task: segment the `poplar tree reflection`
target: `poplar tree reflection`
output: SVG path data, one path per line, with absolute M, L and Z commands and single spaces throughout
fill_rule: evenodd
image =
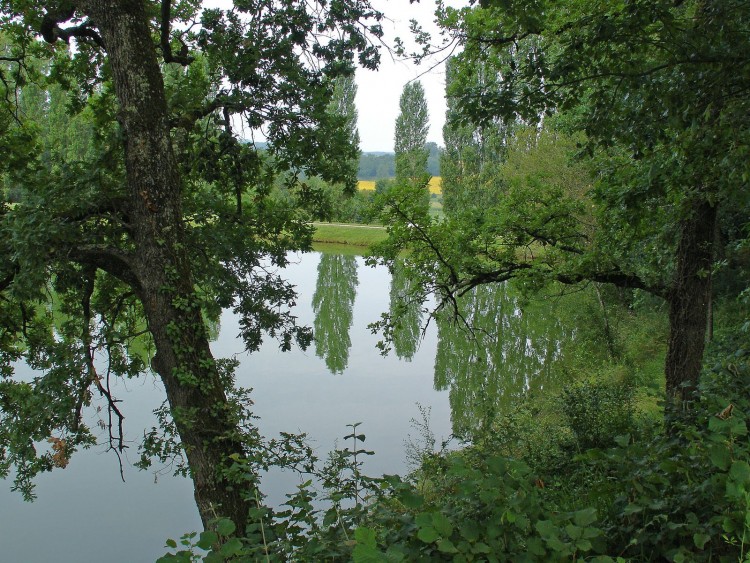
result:
M 574 334 L 574 324 L 561 321 L 561 307 L 550 301 L 526 305 L 522 310 L 520 297 L 506 284 L 479 286 L 458 301 L 465 322 L 454 319 L 450 311 L 442 311 L 437 318 L 438 344 L 435 362 L 435 389 L 448 390 L 452 414 L 453 431 L 456 435 L 469 437 L 500 411 L 527 392 L 548 389 L 558 384 L 552 364 L 561 357 L 564 345 Z M 473 328 L 473 334 L 466 328 L 466 324 Z
M 422 316 L 422 301 L 415 291 L 415 280 L 406 274 L 403 262 L 397 260 L 393 266 L 391 274 L 390 305 L 390 315 L 395 322 L 392 333 L 393 347 L 399 359 L 410 361 L 416 352 L 420 336 Z
M 347 367 L 351 345 L 350 333 L 353 317 L 352 309 L 355 299 L 358 281 L 356 257 L 332 253 L 322 253 L 320 259 L 315 293 L 312 302 L 313 310 L 315 314 L 314 327 L 314 336 L 316 355 L 324 359 L 327 367 L 333 373 L 341 373 Z

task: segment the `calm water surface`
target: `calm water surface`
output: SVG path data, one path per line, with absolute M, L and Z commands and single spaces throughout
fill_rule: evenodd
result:
M 555 384 L 551 367 L 560 358 L 565 342 L 575 337 L 575 330 L 561 321 L 562 315 L 548 306 L 520 308 L 520 300 L 501 287 L 479 289 L 464 300 L 465 317 L 475 327 L 476 343 L 446 319 L 432 323 L 420 341 L 420 308 L 407 306 L 401 311 L 403 322 L 394 336 L 394 350 L 384 358 L 375 346 L 380 338 L 366 327 L 399 302 L 408 290 L 408 282 L 397 269 L 393 280 L 386 269 L 365 267 L 362 257 L 328 252 L 297 255 L 283 274 L 298 287 L 299 297 L 296 313 L 301 323 L 314 327 L 316 340 L 307 351 L 279 352 L 277 343 L 269 339 L 257 354 L 242 353 L 238 319 L 228 311 L 222 316 L 219 337 L 211 346 L 216 357 L 237 356 L 241 363 L 237 371 L 237 384 L 253 388 L 254 408 L 262 434 L 270 437 L 282 432 L 307 432 L 322 458 L 347 432 L 346 424 L 362 422 L 361 431 L 367 435 L 366 447 L 377 453 L 366 461 L 369 474 L 405 472 L 405 439 L 417 433 L 409 421 L 419 417 L 418 404 L 431 410 L 430 426 L 438 441 L 454 432 L 466 435 L 479 425 L 484 413 L 503 408 L 527 390 L 540 390 Z M 149 562 L 164 554 L 164 540 L 201 527 L 188 479 L 138 470 L 129 464 L 137 460 L 136 441 L 154 423 L 151 411 L 162 403 L 163 391 L 152 375 L 117 384 L 114 394 L 125 401 L 126 435 L 134 442 L 124 467 L 125 483 L 120 478 L 116 456 L 99 447 L 74 455 L 69 466 L 38 478 L 37 501 L 26 504 L 17 493 L 10 493 L 10 482 L 0 484 L 0 561 L 11 563 L 62 562 Z M 271 503 L 278 505 L 300 480 L 294 474 L 276 472 L 264 477 L 264 489 Z M 93 426 L 100 415 L 91 411 L 88 422 Z

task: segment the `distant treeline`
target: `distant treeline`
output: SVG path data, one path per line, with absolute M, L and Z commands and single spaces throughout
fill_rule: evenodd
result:
M 374 180 L 382 178 L 391 178 L 395 176 L 395 156 L 393 153 L 371 152 L 363 152 L 360 157 L 358 174 L 358 178 L 362 180 Z M 440 150 L 436 143 L 430 142 L 425 145 L 429 150 L 429 154 L 427 168 L 429 173 L 433 176 L 440 176 Z

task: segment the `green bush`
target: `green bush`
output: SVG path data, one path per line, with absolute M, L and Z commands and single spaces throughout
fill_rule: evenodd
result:
M 569 425 L 575 436 L 579 449 L 601 448 L 613 445 L 616 436 L 632 432 L 634 425 L 635 407 L 633 387 L 627 383 L 591 380 L 586 380 L 564 387 L 560 400 Z

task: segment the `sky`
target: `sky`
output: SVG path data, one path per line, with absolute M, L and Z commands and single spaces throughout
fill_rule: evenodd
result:
M 399 100 L 404 84 L 418 78 L 424 87 L 430 120 L 430 128 L 427 140 L 442 146 L 442 129 L 445 119 L 446 108 L 444 95 L 445 85 L 444 64 L 429 70 L 433 64 L 426 62 L 419 66 L 407 61 L 395 61 L 386 50 L 381 49 L 381 68 L 375 72 L 362 69 L 357 69 L 356 80 L 358 88 L 356 100 L 361 151 L 365 152 L 378 151 L 393 152 L 395 123 L 399 113 Z M 387 19 L 383 24 L 385 42 L 390 45 L 394 44 L 395 37 L 400 36 L 409 46 L 409 20 L 415 19 L 426 29 L 434 31 L 434 0 L 411 3 L 407 0 L 373 0 L 373 6 L 385 14 Z M 437 40 L 437 34 L 433 34 L 433 40 Z

